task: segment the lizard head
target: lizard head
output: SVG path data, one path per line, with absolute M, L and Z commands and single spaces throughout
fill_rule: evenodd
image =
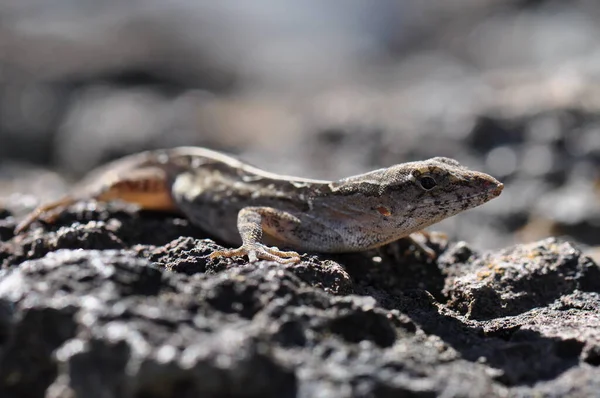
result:
M 437 157 L 423 161 L 405 163 L 342 179 L 328 184 L 329 192 L 312 198 L 312 208 L 320 218 L 324 226 L 337 232 L 346 241 L 343 250 L 373 248 L 404 237 L 458 213 L 478 206 L 500 195 L 504 185 L 489 175 L 466 168 L 453 159 Z
M 428 160 L 401 164 L 380 171 L 381 184 L 380 197 L 382 204 L 379 210 L 381 214 L 389 213 L 390 217 L 395 213 L 407 223 L 412 225 L 411 229 L 420 229 L 463 211 L 476 207 L 500 195 L 504 185 L 488 174 L 471 170 L 463 166 L 452 158 L 436 157 Z

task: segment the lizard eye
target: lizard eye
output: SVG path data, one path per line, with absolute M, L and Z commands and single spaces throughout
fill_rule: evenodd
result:
M 423 189 L 428 191 L 436 187 L 437 183 L 436 181 L 433 177 L 427 176 L 422 176 L 424 177 L 419 178 L 419 183 Z

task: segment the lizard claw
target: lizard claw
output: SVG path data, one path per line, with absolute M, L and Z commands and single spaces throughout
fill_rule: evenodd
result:
M 209 258 L 213 259 L 222 258 L 228 258 L 247 255 L 250 263 L 256 262 L 259 260 L 264 260 L 273 261 L 284 264 L 291 264 L 300 262 L 300 256 L 297 252 L 291 251 L 282 251 L 275 247 L 270 247 L 260 244 L 255 245 L 243 245 L 236 249 L 228 249 L 216 251 L 210 254 Z

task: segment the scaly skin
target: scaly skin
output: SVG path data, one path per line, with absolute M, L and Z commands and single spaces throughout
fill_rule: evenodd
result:
M 100 201 L 121 200 L 139 205 L 140 209 L 178 212 L 183 214 L 193 223 L 239 248 L 213 252 L 212 258 L 248 255 L 250 263 L 262 259 L 284 263 L 300 261 L 298 251 L 311 251 L 328 253 L 364 251 L 400 239 L 453 215 L 480 205 L 500 195 L 504 185 L 489 175 L 468 169 L 452 159 L 439 157 L 417 162 L 404 163 L 335 181 L 305 179 L 266 172 L 218 152 L 196 147 L 180 147 L 145 152 L 120 159 L 93 172 L 70 194 L 58 201 L 41 206 L 26 217 L 15 231 L 21 233 L 33 222 L 41 218 L 52 221 L 51 215 L 78 201 L 94 199 Z M 288 247 L 297 251 L 281 251 L 272 244 Z

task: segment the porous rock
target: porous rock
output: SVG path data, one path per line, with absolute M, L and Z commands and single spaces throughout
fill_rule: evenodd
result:
M 212 241 L 192 237 L 202 234 L 177 217 L 151 217 L 100 208 L 93 215 L 100 220 L 70 225 L 40 226 L 3 244 L 4 268 L 0 277 L 0 396 L 47 397 L 292 397 L 501 396 L 540 393 L 554 397 L 557 390 L 577 396 L 594 389 L 600 349 L 598 330 L 600 311 L 597 266 L 566 241 L 548 240 L 482 255 L 463 242 L 434 245 L 438 260 L 419 254 L 410 243 L 398 242 L 377 252 L 340 256 L 303 256 L 303 262 L 291 266 L 265 262 L 248 264 L 242 259 L 208 260 L 207 254 L 221 246 Z M 87 249 L 75 249 L 78 241 Z

